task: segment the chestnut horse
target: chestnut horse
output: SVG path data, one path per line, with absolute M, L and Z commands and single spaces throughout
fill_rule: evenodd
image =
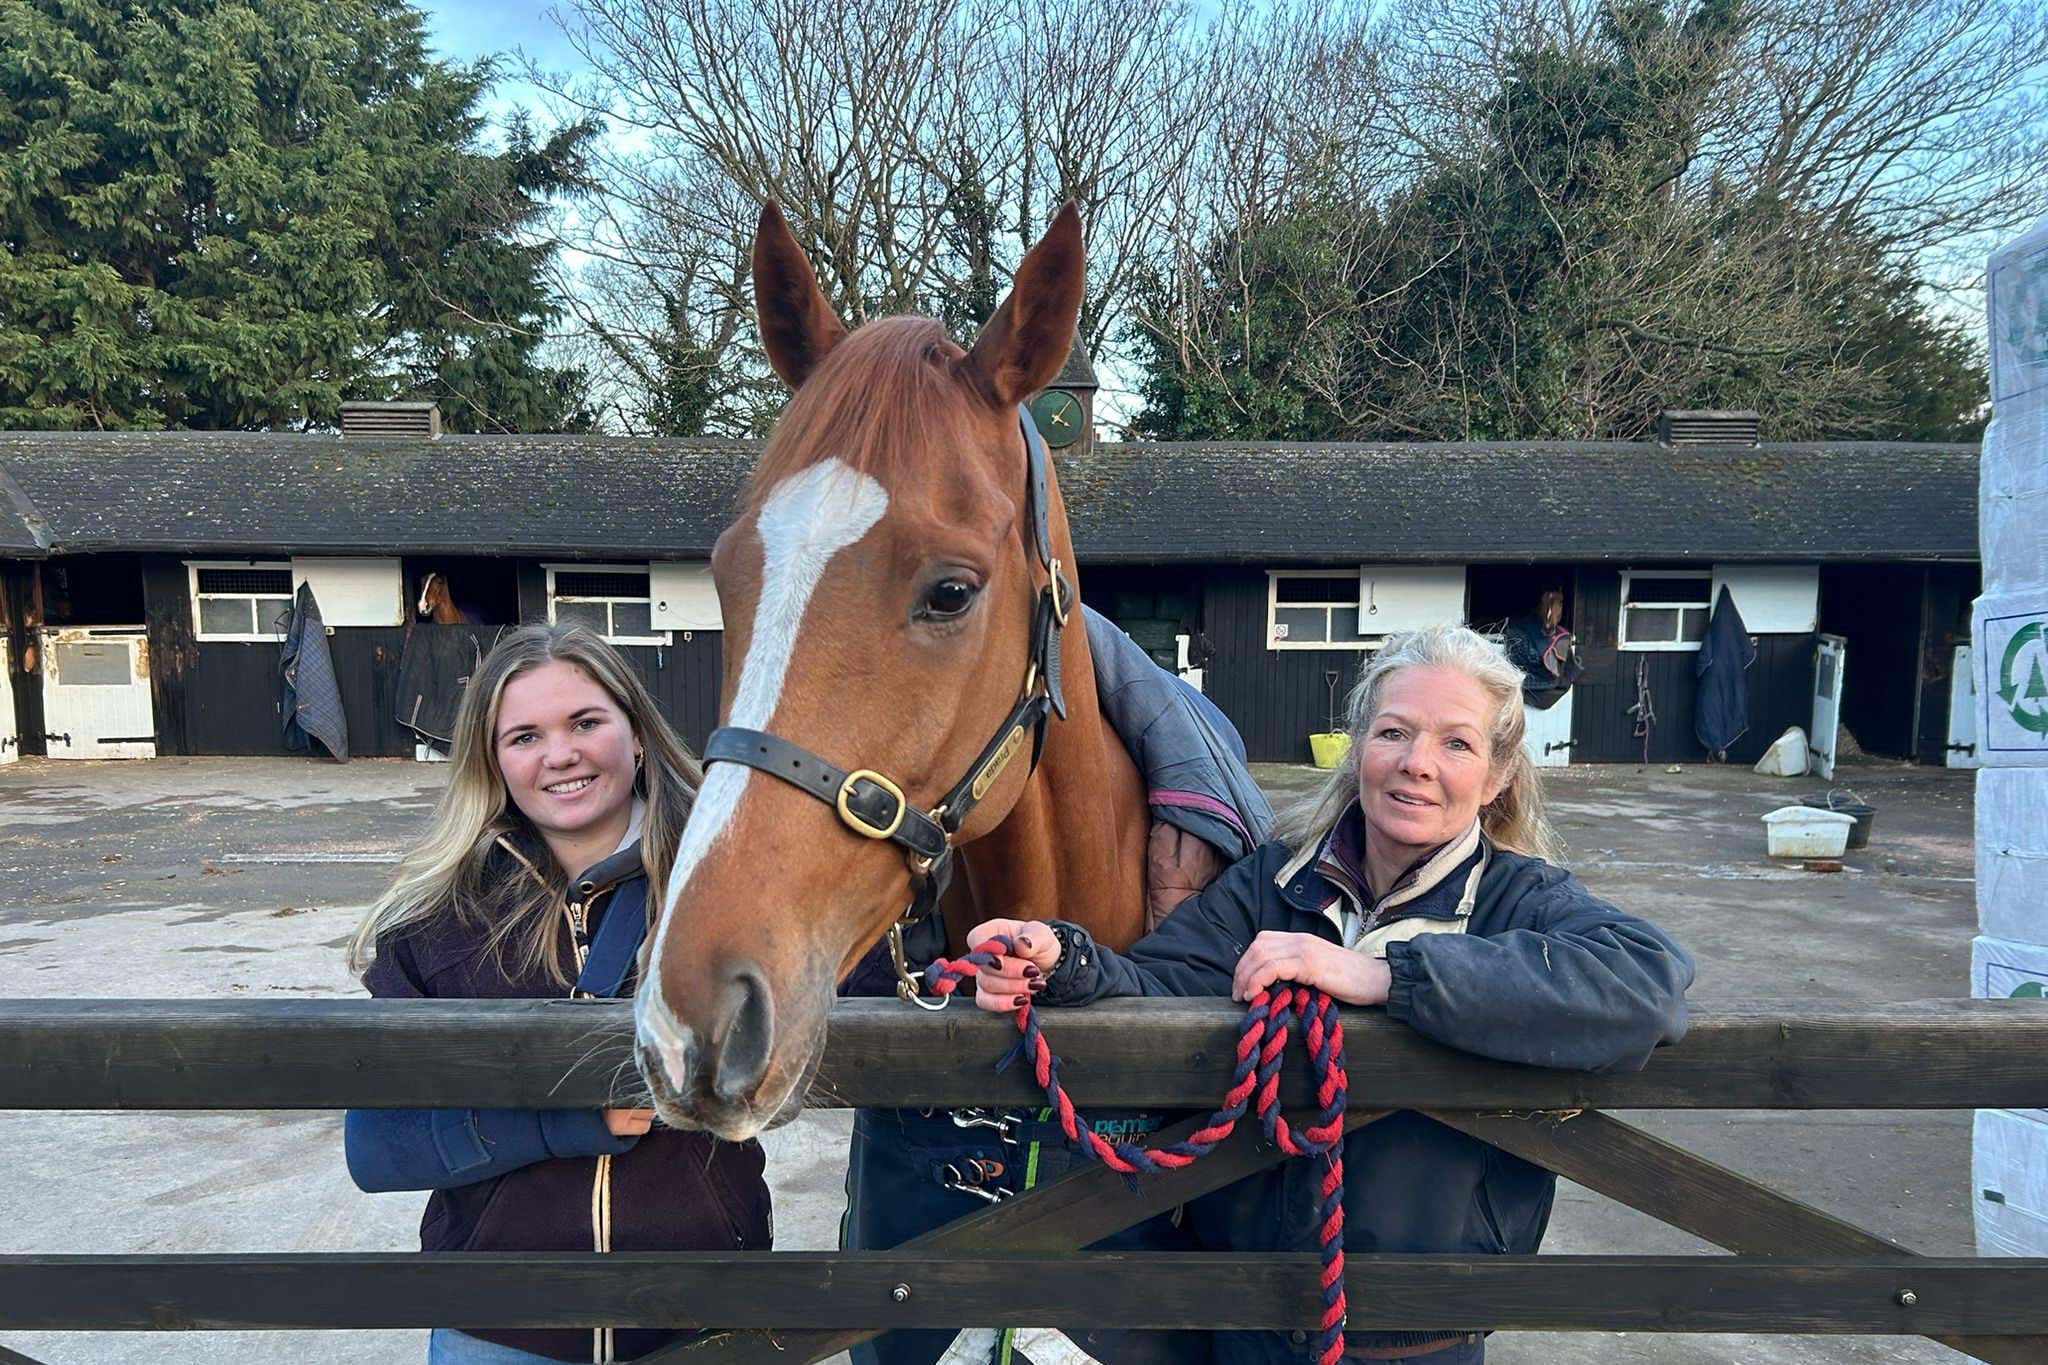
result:
M 994 914 L 1075 920 L 1111 946 L 1125 946 L 1143 931 L 1147 803 L 1137 768 L 1097 708 L 1092 661 L 1071 583 L 1074 557 L 1056 480 L 1018 404 L 1055 378 L 1072 343 L 1083 286 L 1082 224 L 1070 204 L 1020 264 L 1011 294 L 964 353 L 932 319 L 886 318 L 849 335 L 834 315 L 778 208 L 762 211 L 753 260 L 760 331 L 771 366 L 795 391 L 711 565 L 726 624 L 721 729 L 706 746 L 707 775 L 676 857 L 636 1002 L 638 1063 L 664 1122 L 742 1140 L 797 1113 L 819 1057 L 836 984 L 914 901 L 927 910 L 952 871 L 941 911 L 955 952 L 971 925 Z
M 419 616 L 440 625 L 478 624 L 472 616 L 458 608 L 454 601 L 447 577 L 438 571 L 431 571 L 423 578 L 416 610 Z

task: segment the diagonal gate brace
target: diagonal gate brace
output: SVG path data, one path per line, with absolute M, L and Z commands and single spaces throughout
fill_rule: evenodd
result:
M 1914 1252 L 1596 1110 L 1497 1112 L 1429 1110 L 1427 1116 L 1739 1255 L 1790 1257 L 1859 1257 L 1874 1260 L 1911 1260 Z M 2048 1358 L 2048 1336 L 1934 1336 L 1930 1339 L 1991 1365 L 2038 1365 Z
M 1073 1251 L 1290 1158 L 1266 1140 L 1255 1125 L 1244 1124 L 1201 1161 L 1146 1177 L 1133 1195 L 1121 1175 L 1094 1164 L 1073 1168 L 1045 1185 L 966 1216 L 903 1244 L 902 1250 Z M 881 1329 L 856 1330 L 738 1331 L 716 1333 L 672 1345 L 642 1358 L 638 1365 L 809 1365 L 882 1334 Z M 1198 1130 L 1209 1121 L 1205 1115 L 1161 1130 L 1151 1145 L 1172 1143 Z M 1387 1110 L 1352 1110 L 1345 1117 L 1347 1133 L 1386 1116 Z M 1313 1121 L 1314 1115 L 1288 1114 L 1289 1122 Z

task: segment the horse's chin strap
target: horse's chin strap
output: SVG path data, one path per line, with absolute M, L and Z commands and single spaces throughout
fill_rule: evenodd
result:
M 1031 544 L 1047 577 L 1035 600 L 1030 634 L 1031 652 L 1019 700 L 957 784 L 927 811 L 915 808 L 897 784 L 875 769 L 841 769 L 806 749 L 763 731 L 725 725 L 713 731 L 701 756 L 706 767 L 722 761 L 743 764 L 780 779 L 835 808 L 843 824 L 864 838 L 895 843 L 903 850 L 912 876 L 912 902 L 887 932 L 899 996 L 926 1009 L 944 1008 L 943 996 L 935 1006 L 924 1000 L 906 958 L 901 932 L 935 911 L 951 879 L 957 832 L 1023 746 L 1028 731 L 1031 741 L 1030 771 L 1034 771 L 1042 754 L 1049 719 L 1067 715 L 1061 680 L 1061 634 L 1075 605 L 1075 590 L 1051 552 L 1048 469 L 1045 447 L 1027 411 L 1018 409 L 1027 455 L 1027 512 Z

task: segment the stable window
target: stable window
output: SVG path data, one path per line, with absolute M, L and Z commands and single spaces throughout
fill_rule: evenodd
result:
M 1355 570 L 1301 570 L 1293 571 L 1269 571 L 1267 648 L 1271 649 L 1372 649 L 1381 644 L 1381 636 L 1366 637 L 1359 634 L 1360 606 L 1360 574 Z
M 267 642 L 281 640 L 287 631 L 293 602 L 293 577 L 291 564 L 255 562 L 223 563 L 188 562 L 190 593 L 193 606 L 195 638 L 201 642 Z
M 1711 605 L 1712 574 L 1705 571 L 1625 571 L 1622 576 L 1619 640 L 1623 650 L 1697 650 L 1705 636 Z
M 549 618 L 553 622 L 582 624 L 613 644 L 666 645 L 670 640 L 667 632 L 654 629 L 651 618 L 651 591 L 648 565 L 619 566 L 547 566 Z

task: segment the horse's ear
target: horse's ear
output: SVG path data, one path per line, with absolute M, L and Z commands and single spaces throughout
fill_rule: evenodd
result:
M 963 373 L 1000 407 L 1011 407 L 1046 386 L 1060 371 L 1072 346 L 1085 284 L 1085 267 L 1081 218 L 1071 201 L 1060 210 L 1043 238 L 1026 255 L 1017 272 L 1010 295 L 982 329 L 969 354 L 960 362 Z
M 798 388 L 846 333 L 820 288 L 778 205 L 771 200 L 762 208 L 753 255 L 753 265 L 758 327 L 766 355 L 775 372 L 793 389 Z

